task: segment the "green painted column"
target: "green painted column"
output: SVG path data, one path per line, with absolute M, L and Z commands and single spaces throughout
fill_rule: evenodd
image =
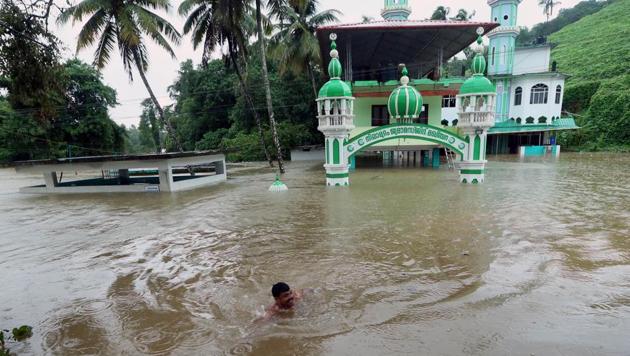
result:
M 433 168 L 439 168 L 440 166 L 440 149 L 438 148 L 433 148 L 432 155 L 432 164 Z
M 349 169 L 350 171 L 354 171 L 356 167 L 356 160 L 355 156 L 351 156 L 349 160 Z
M 427 167 L 430 165 L 430 161 L 429 152 L 428 150 L 424 150 L 423 149 L 421 158 L 422 160 L 422 167 Z

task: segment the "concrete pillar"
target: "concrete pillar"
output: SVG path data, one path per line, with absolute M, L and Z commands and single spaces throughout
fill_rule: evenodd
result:
M 349 171 L 354 171 L 356 168 L 356 160 L 355 156 L 351 156 L 349 160 Z
M 173 178 L 171 166 L 168 166 L 166 167 L 159 168 L 159 181 L 160 191 L 167 192 L 173 191 L 172 190 Z
M 433 148 L 432 157 L 432 164 L 433 168 L 439 168 L 440 166 L 440 149 L 438 148 Z
M 423 150 L 422 153 L 422 166 L 424 167 L 428 167 L 430 163 L 429 150 Z
M 225 174 L 226 170 L 225 169 L 225 160 L 220 160 L 222 161 L 218 161 L 214 162 L 215 168 L 215 173 L 218 175 Z
M 130 180 L 129 171 L 128 169 L 119 169 L 118 172 L 118 180 L 120 185 L 128 185 L 130 184 Z
M 47 190 L 54 190 L 58 183 L 58 180 L 56 172 L 45 172 L 47 173 L 43 173 L 44 179 L 46 186 Z

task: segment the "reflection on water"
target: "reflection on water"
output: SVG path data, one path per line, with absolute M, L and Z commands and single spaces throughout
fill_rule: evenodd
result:
M 39 177 L 18 177 L 9 170 L 0 170 L 0 264 L 4 284 L 0 299 L 0 327 L 33 324 L 35 337 L 13 349 L 28 354 L 172 354 L 285 355 L 338 354 L 342 355 L 423 354 L 625 354 L 630 348 L 630 208 L 630 156 L 564 154 L 558 162 L 541 159 L 519 162 L 510 157 L 489 163 L 486 185 L 461 186 L 454 171 L 411 168 L 364 168 L 352 173 L 350 189 L 326 189 L 320 164 L 293 163 L 284 179 L 291 190 L 280 195 L 266 192 L 274 173 L 267 171 L 236 175 L 221 185 L 177 194 L 34 196 L 16 194 L 17 187 L 38 181 Z M 283 279 L 296 288 L 315 287 L 318 292 L 304 300 L 292 316 L 257 325 L 252 322 L 271 301 L 270 286 Z

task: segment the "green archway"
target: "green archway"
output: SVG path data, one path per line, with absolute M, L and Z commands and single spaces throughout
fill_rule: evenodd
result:
M 344 147 L 345 152 L 348 159 L 363 150 L 378 143 L 389 140 L 401 138 L 412 139 L 419 139 L 436 143 L 443 145 L 455 152 L 461 155 L 463 160 L 467 160 L 468 148 L 469 143 L 468 140 L 441 128 L 429 125 L 421 124 L 392 124 L 374 128 L 366 131 L 354 137 L 347 142 Z

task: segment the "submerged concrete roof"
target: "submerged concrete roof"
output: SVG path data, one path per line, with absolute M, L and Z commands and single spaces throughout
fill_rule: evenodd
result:
M 150 154 L 128 155 L 89 156 L 40 160 L 15 161 L 11 164 L 16 167 L 48 165 L 80 164 L 85 163 L 116 162 L 133 161 L 148 161 L 165 160 L 179 158 L 184 158 L 204 156 L 222 154 L 226 153 L 224 151 L 214 150 L 209 150 L 207 151 L 195 151 L 181 152 Z

